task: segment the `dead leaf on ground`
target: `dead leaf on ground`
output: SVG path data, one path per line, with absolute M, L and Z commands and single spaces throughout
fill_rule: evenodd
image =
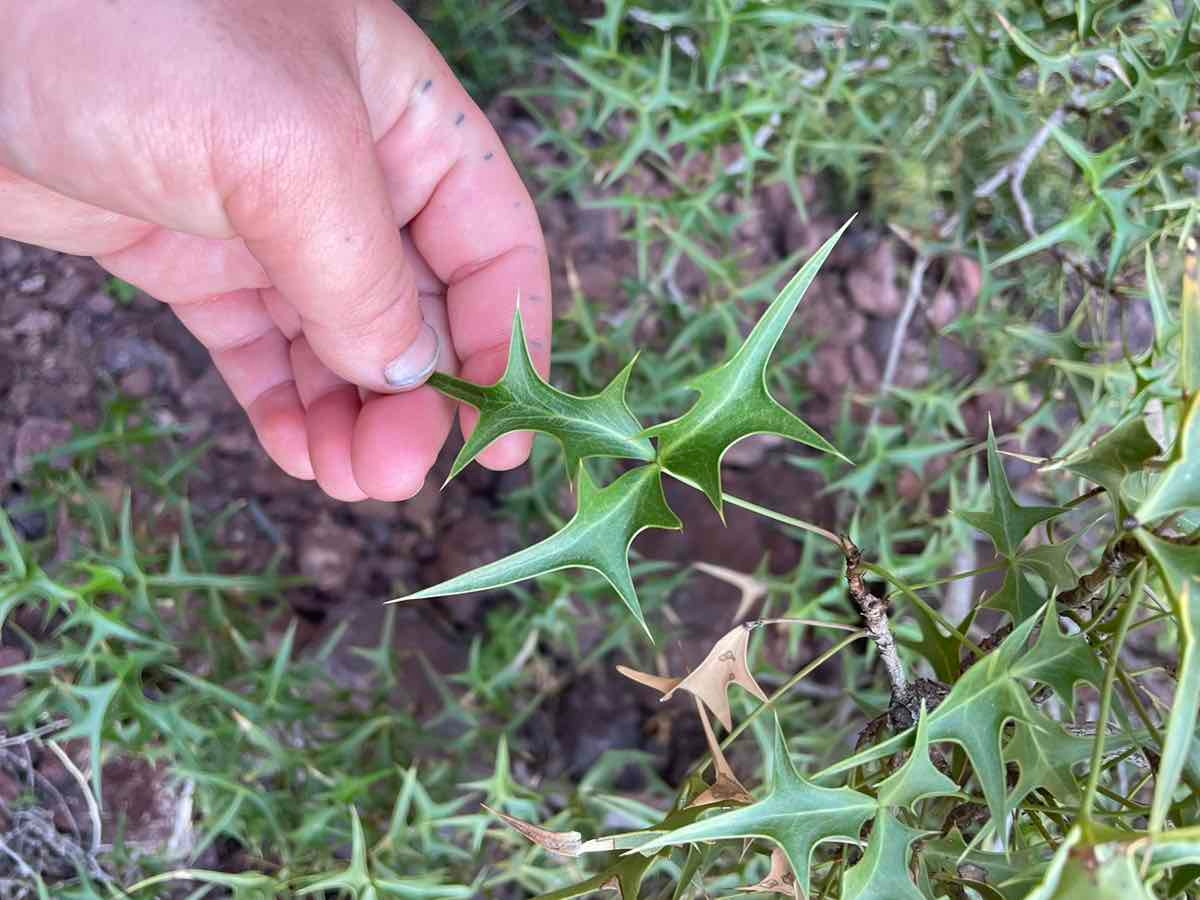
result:
M 741 892 L 748 893 L 774 893 L 783 894 L 800 899 L 799 887 L 784 852 L 779 848 L 773 848 L 771 855 L 771 866 L 768 875 L 761 881 L 754 885 L 740 888 Z
M 614 849 L 614 843 L 611 839 L 601 838 L 583 842 L 581 833 L 575 831 L 557 832 L 542 828 L 493 809 L 482 803 L 483 808 L 531 841 L 552 854 L 569 858 L 574 858 L 590 852 L 605 852 Z
M 735 682 L 764 703 L 769 699 L 749 671 L 747 659 L 749 634 L 762 623 L 755 621 L 736 626 L 716 642 L 709 653 L 696 669 L 682 679 L 658 676 L 619 666 L 618 671 L 625 676 L 662 692 L 661 701 L 667 701 L 676 690 L 683 689 L 701 699 L 728 731 L 732 730 L 732 716 L 727 691 L 729 685 Z
M 693 568 L 736 587 L 740 593 L 739 603 L 731 621 L 738 623 L 742 621 L 756 603 L 764 598 L 768 592 L 768 586 L 754 576 L 721 566 L 701 561 L 693 563 Z

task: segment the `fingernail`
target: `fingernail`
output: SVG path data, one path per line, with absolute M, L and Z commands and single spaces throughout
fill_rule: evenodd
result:
M 436 331 L 428 324 L 424 324 L 419 336 L 404 352 L 384 367 L 384 379 L 391 388 L 398 391 L 412 390 L 425 382 L 436 368 L 439 355 L 439 339 Z

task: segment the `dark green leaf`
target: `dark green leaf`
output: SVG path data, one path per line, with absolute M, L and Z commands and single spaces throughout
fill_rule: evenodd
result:
M 988 449 L 988 470 L 992 501 L 991 511 L 959 512 L 960 516 L 972 525 L 990 536 L 999 554 L 1010 559 L 1016 555 L 1023 540 L 1036 525 L 1061 514 L 1065 509 L 1058 507 L 1022 507 L 1017 504 L 1013 495 L 996 445 L 994 433 L 989 422 Z
M 629 568 L 628 551 L 633 539 L 646 528 L 680 529 L 680 521 L 667 505 L 662 489 L 660 471 L 656 465 L 637 467 L 603 488 L 597 488 L 581 465 L 578 483 L 579 500 L 576 514 L 560 531 L 540 542 L 500 560 L 399 599 L 407 600 L 467 593 L 501 587 L 561 569 L 575 567 L 595 570 L 608 580 L 640 623 L 645 626 Z
M 480 414 L 477 425 L 455 459 L 447 480 L 451 479 L 500 436 L 517 431 L 535 431 L 551 435 L 562 444 L 570 477 L 574 477 L 582 459 L 601 456 L 649 461 L 654 459 L 654 451 L 648 439 L 641 435 L 642 428 L 625 403 L 625 392 L 636 357 L 599 394 L 583 397 L 568 394 L 547 384 L 535 370 L 529 355 L 519 309 L 515 318 L 506 373 L 495 385 L 484 387 L 436 372 L 429 383 L 443 393 L 476 408 Z
M 850 222 L 846 223 L 808 260 L 763 315 L 743 344 L 726 363 L 690 381 L 687 386 L 700 394 L 693 406 L 679 418 L 647 429 L 646 434 L 659 440 L 659 459 L 664 469 L 701 489 L 719 511 L 723 508 L 720 467 L 723 454 L 738 440 L 759 433 L 773 433 L 840 456 L 837 450 L 803 421 L 779 404 L 768 392 L 765 369 L 785 327 L 826 258 Z

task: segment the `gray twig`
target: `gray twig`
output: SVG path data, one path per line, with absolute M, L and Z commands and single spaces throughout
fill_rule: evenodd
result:
M 924 277 L 931 258 L 925 252 L 920 252 L 914 263 L 904 304 L 897 320 L 890 344 L 879 391 L 880 398 L 885 397 L 891 389 L 895 378 L 906 334 L 921 295 Z M 882 407 L 878 403 L 873 406 L 864 435 L 868 434 L 878 422 Z
M 1050 116 L 1016 158 L 1004 166 L 974 192 L 975 198 L 985 198 L 992 195 L 1007 182 L 1011 182 L 1011 191 L 1019 212 L 1022 224 L 1029 237 L 1035 237 L 1037 233 L 1031 207 L 1023 192 L 1023 182 L 1030 167 L 1048 140 L 1053 130 L 1061 124 L 1065 115 L 1065 106 L 1059 106 Z
M 841 541 L 846 562 L 846 579 L 850 596 L 860 611 L 868 632 L 878 648 L 892 688 L 893 697 L 899 699 L 906 698 L 909 692 L 909 684 L 889 623 L 886 601 L 872 594 L 865 586 L 861 551 L 848 536 L 843 535 Z

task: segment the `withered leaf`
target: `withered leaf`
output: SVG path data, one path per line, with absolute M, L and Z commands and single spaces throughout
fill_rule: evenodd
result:
M 612 840 L 601 838 L 584 842 L 580 833 L 575 831 L 557 832 L 542 828 L 481 804 L 482 807 L 528 839 L 552 854 L 569 858 L 574 858 L 590 852 L 603 852 L 615 849 Z
M 707 743 L 713 759 L 715 778 L 713 785 L 695 797 L 687 806 L 692 807 L 704 806 L 718 803 L 747 804 L 754 802 L 754 798 L 736 777 L 714 734 L 706 712 L 698 697 L 693 698 L 703 726 Z
M 727 693 L 728 686 L 734 682 L 765 703 L 768 698 L 749 671 L 747 658 L 749 635 L 760 623 L 749 622 L 736 626 L 717 641 L 700 665 L 686 677 L 678 678 L 657 676 L 622 666 L 617 667 L 618 671 L 630 679 L 660 691 L 663 695 L 660 700 L 667 701 L 678 689 L 686 690 L 702 700 L 727 730 L 732 730 L 732 715 Z
M 774 893 L 787 895 L 800 900 L 799 886 L 788 862 L 787 857 L 783 850 L 777 847 L 772 849 L 770 871 L 761 881 L 754 885 L 743 887 L 739 890 L 743 893 Z

